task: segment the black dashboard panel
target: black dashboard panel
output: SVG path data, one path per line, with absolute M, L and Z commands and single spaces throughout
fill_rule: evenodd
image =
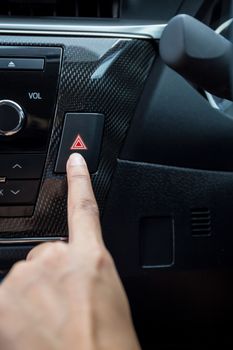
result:
M 21 107 L 25 116 L 23 128 L 17 133 L 9 137 L 2 135 L 0 137 L 0 153 L 46 153 L 52 126 L 57 94 L 58 82 L 60 65 L 62 50 L 58 47 L 54 48 L 50 47 L 22 47 L 14 45 L 15 46 L 0 46 L 0 60 L 4 63 L 0 69 L 0 79 L 1 83 L 0 90 L 0 100 L 7 100 L 12 101 Z M 10 116 L 5 119 L 10 121 Z
M 194 0 L 196 1 L 188 0 L 165 0 L 161 1 L 157 0 L 142 0 L 144 1 L 138 0 L 133 1 L 127 0 L 123 0 L 121 8 L 121 17 L 129 19 L 130 18 L 138 19 L 141 18 L 146 19 L 144 18 L 163 21 L 167 21 L 178 13 L 189 13 L 194 16 L 205 2 L 206 1 L 200 0 Z
M 121 159 L 196 169 L 233 172 L 233 163 L 231 157 L 233 150 L 233 118 L 222 111 L 218 109 L 213 108 L 202 94 L 197 91 L 192 85 L 179 75 L 165 65 L 158 59 L 153 66 L 150 76 L 147 81 L 143 95 L 139 103 L 132 123 L 123 148 L 121 154 Z
M 233 288 L 232 270 L 233 262 L 233 221 L 232 217 L 233 187 L 233 174 L 195 170 L 120 160 L 118 164 L 109 195 L 103 219 L 104 239 L 113 256 L 127 291 L 131 304 L 135 322 L 142 345 L 142 349 L 211 349 L 216 345 L 222 348 L 232 345 L 232 318 L 233 306 L 232 302 Z M 149 249 L 142 246 L 141 241 L 147 235 L 148 229 L 144 223 L 149 223 L 155 237 L 154 242 L 160 241 L 159 247 L 152 244 Z M 164 245 L 164 235 L 168 236 L 166 226 L 160 222 L 170 222 L 173 228 L 174 240 L 165 238 L 168 244 Z M 196 218 L 202 219 L 202 228 L 197 236 L 193 226 Z M 145 267 L 141 258 L 142 249 L 151 263 Z M 168 254 L 169 244 L 174 251 L 173 263 Z M 210 225 L 210 231 L 206 232 L 203 228 Z
M 93 183 L 99 206 L 103 209 L 120 149 L 144 85 L 156 55 L 156 50 L 152 43 L 147 40 L 112 38 L 85 38 L 19 37 L 1 36 L 1 47 L 11 45 L 19 47 L 28 46 L 35 47 L 61 47 L 63 51 L 63 58 L 56 110 L 51 138 L 38 198 L 32 218 L 0 218 L 0 241 L 23 239 L 31 238 L 41 240 L 51 237 L 66 237 L 67 233 L 66 216 L 66 177 L 62 175 L 56 175 L 54 171 L 58 152 L 65 114 L 69 112 L 94 113 L 100 113 L 105 116 L 105 120 L 99 166 L 98 170 L 93 177 Z

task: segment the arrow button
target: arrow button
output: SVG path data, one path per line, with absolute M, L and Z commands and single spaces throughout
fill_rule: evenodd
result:
M 0 155 L 0 178 L 5 176 L 8 180 L 13 179 L 40 179 L 43 169 L 45 161 L 45 154 L 9 154 L 11 155 L 5 154 Z
M 36 200 L 40 183 L 40 180 L 9 180 L 5 183 L 0 185 L 0 205 L 13 204 L 19 205 L 26 204 L 34 204 Z
M 12 61 L 11 60 L 8 64 L 8 68 L 16 68 L 16 64 Z
M 16 169 L 17 168 L 22 169 L 22 166 L 20 164 L 16 163 L 16 164 L 12 166 L 12 169 Z
M 13 195 L 17 195 L 22 191 L 20 190 L 15 190 L 17 191 L 11 190 L 10 191 Z

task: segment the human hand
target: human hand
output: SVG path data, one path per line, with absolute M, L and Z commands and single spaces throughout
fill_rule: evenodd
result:
M 103 242 L 97 205 L 95 200 L 87 167 L 83 158 L 76 154 L 71 156 L 67 164 L 69 243 L 59 242 L 42 244 L 30 251 L 26 260 L 15 264 L 0 286 L 0 349 L 7 350 L 100 350 L 136 350 L 140 349 L 132 322 L 128 302 L 113 261 Z

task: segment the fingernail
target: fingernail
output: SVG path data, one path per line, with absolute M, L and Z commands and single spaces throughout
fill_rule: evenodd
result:
M 81 155 L 82 154 L 77 153 L 73 153 L 73 155 L 72 153 L 69 159 L 69 164 L 72 166 L 77 166 L 85 164 L 85 160 L 84 159 Z

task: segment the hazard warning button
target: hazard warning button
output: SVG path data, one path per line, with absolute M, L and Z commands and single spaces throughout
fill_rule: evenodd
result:
M 75 152 L 82 154 L 86 160 L 90 173 L 94 173 L 97 171 L 102 140 L 103 131 L 104 123 L 104 115 L 95 113 L 66 113 L 65 119 L 59 151 L 55 168 L 56 173 L 66 173 L 66 163 L 70 155 Z
M 70 149 L 73 150 L 86 150 L 88 149 L 83 140 L 81 136 L 80 135 L 79 133 L 77 136 L 78 137 L 76 137 L 74 142 Z

